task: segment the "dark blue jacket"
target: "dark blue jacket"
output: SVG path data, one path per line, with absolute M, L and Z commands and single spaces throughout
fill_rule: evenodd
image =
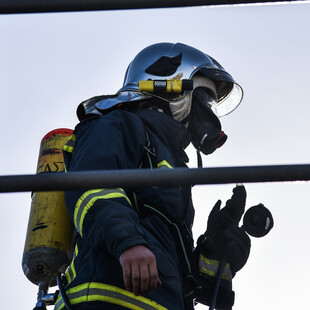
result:
M 159 210 L 164 214 L 178 219 L 190 234 L 193 221 L 194 213 L 191 198 L 191 189 L 187 187 L 153 187 L 136 189 L 119 188 L 109 189 L 95 189 L 87 191 L 66 191 L 65 197 L 68 210 L 78 232 L 74 258 L 66 273 L 68 282 L 66 292 L 74 309 L 100 310 L 127 309 L 159 309 L 180 310 L 184 309 L 182 289 L 182 273 L 175 240 L 168 225 L 159 217 L 151 213 L 145 212 L 146 206 Z M 185 127 L 166 114 L 151 110 L 141 109 L 132 112 L 117 110 L 103 116 L 90 118 L 79 123 L 64 149 L 65 163 L 68 171 L 80 171 L 116 169 L 163 168 L 186 167 L 187 157 L 183 149 L 189 144 L 189 134 Z M 156 258 L 160 278 L 163 284 L 152 294 L 139 297 L 124 289 L 123 277 L 119 257 L 124 250 L 139 244 L 145 245 L 152 251 Z M 60 310 L 65 306 L 59 297 L 55 309 Z

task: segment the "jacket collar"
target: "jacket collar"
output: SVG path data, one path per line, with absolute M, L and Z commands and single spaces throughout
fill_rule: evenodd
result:
M 185 163 L 189 161 L 187 156 L 184 150 L 190 143 L 190 135 L 186 127 L 182 124 L 173 119 L 173 118 L 165 113 L 160 112 L 155 110 L 145 109 L 137 109 L 132 112 L 141 118 L 144 124 L 151 129 L 154 133 L 169 150 L 175 159 L 177 159 Z

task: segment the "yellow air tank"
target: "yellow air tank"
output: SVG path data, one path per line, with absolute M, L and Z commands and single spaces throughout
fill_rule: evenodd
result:
M 48 192 L 33 192 L 25 245 L 22 261 L 22 267 L 25 275 L 31 282 L 46 290 L 50 287 L 56 285 L 56 276 L 58 272 L 64 272 L 71 260 L 72 256 L 72 248 L 73 244 L 74 228 L 66 210 L 63 191 Z M 37 167 L 37 173 L 58 173 L 64 171 L 64 162 L 62 150 L 64 145 L 72 133 L 72 129 L 57 129 L 50 132 L 43 137 L 41 143 Z

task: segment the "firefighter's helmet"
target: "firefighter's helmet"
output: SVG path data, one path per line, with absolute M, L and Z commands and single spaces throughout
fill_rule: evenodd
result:
M 241 102 L 243 95 L 242 88 L 236 83 L 231 75 L 214 59 L 210 56 L 193 47 L 180 43 L 157 43 L 144 48 L 132 61 L 128 67 L 125 76 L 123 86 L 115 96 L 100 101 L 95 104 L 96 108 L 102 112 L 111 108 L 120 103 L 140 101 L 152 97 L 157 97 L 163 100 L 168 101 L 172 104 L 182 100 L 186 97 L 188 90 L 182 91 L 175 93 L 161 91 L 157 92 L 141 90 L 138 82 L 145 81 L 183 81 L 193 80 L 194 75 L 204 77 L 208 88 L 216 92 L 214 101 L 212 107 L 213 111 L 220 117 L 231 113 Z M 209 85 L 215 83 L 215 89 Z M 200 87 L 203 85 L 196 85 Z

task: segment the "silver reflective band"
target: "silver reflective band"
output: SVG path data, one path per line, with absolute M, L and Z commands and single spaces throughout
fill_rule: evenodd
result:
M 86 302 L 98 301 L 105 302 L 121 306 L 128 309 L 137 310 L 167 310 L 167 309 L 154 301 L 142 296 L 136 296 L 131 292 L 125 290 L 111 285 L 93 282 L 89 283 L 86 283 L 70 289 L 67 291 L 67 295 L 72 305 L 81 303 Z M 59 299 L 56 303 L 55 310 L 60 310 L 64 308 L 64 303 L 62 299 Z
M 207 258 L 201 254 L 199 258 L 199 269 L 200 273 L 205 274 L 212 277 L 216 277 L 217 273 L 219 268 L 220 262 L 216 260 L 212 260 Z M 222 276 L 223 279 L 230 281 L 232 281 L 232 274 L 231 272 L 229 263 L 226 263 Z
M 84 218 L 89 210 L 98 199 L 106 199 L 121 198 L 125 198 L 129 204 L 130 206 L 131 204 L 129 198 L 128 198 L 123 189 L 120 188 L 116 189 L 97 189 L 88 191 L 83 194 L 79 199 L 75 207 L 74 216 L 74 221 L 76 228 L 79 232 L 82 237 L 82 231 Z

